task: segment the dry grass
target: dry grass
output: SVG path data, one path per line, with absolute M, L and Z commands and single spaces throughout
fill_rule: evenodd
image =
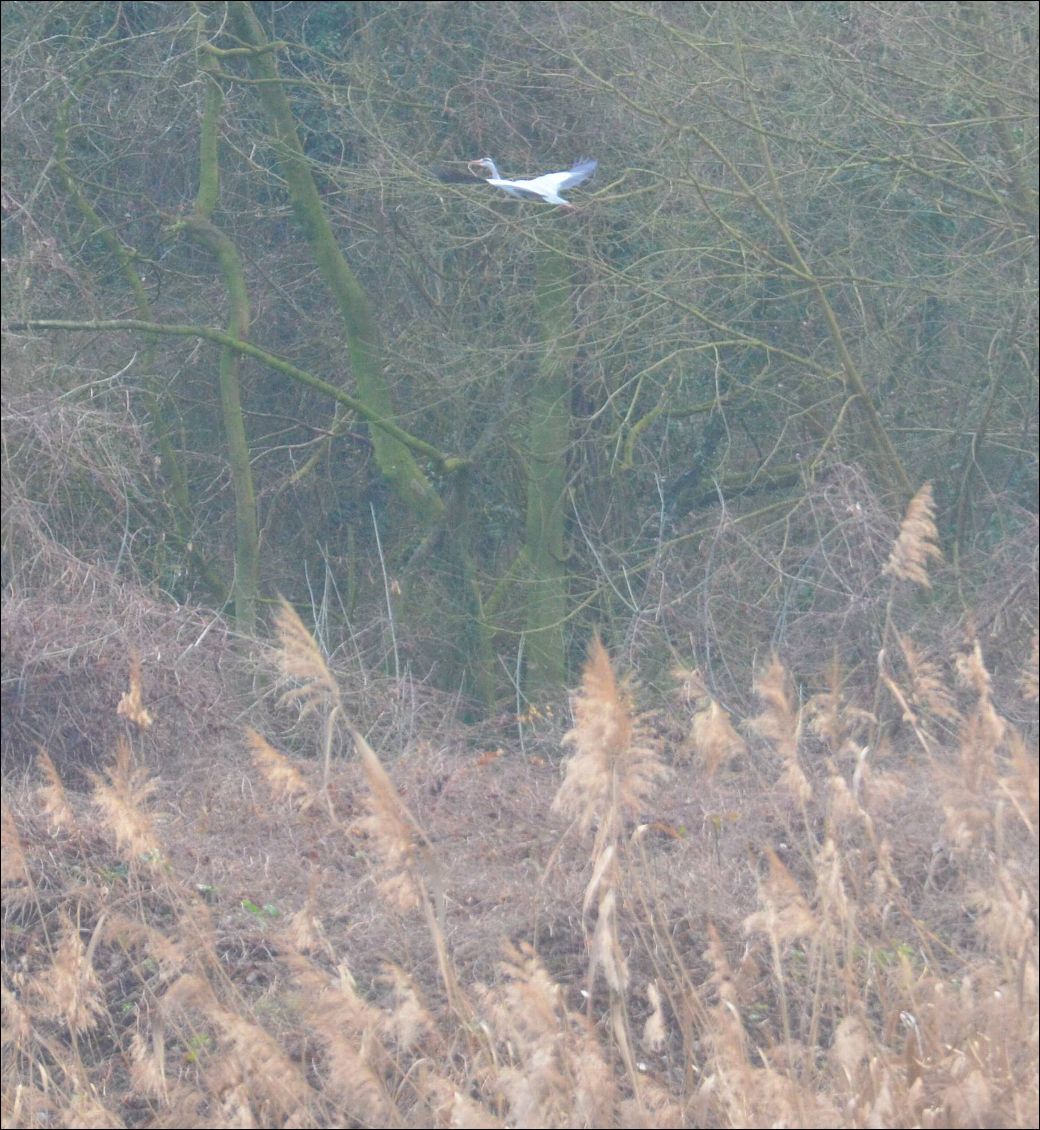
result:
M 88 791 L 71 785 L 43 750 L 32 776 L 11 779 L 3 816 L 3 1114 L 5 1126 L 370 1126 L 374 1127 L 1035 1126 L 1037 1119 L 1037 748 L 996 707 L 984 651 L 974 639 L 954 657 L 932 655 L 892 624 L 895 661 L 878 669 L 878 701 L 900 703 L 902 726 L 879 728 L 875 715 L 847 701 L 838 663 L 825 689 L 804 699 L 778 657 L 760 667 L 757 715 L 736 721 L 690 669 L 677 672 L 685 689 L 667 719 L 645 713 L 598 640 L 593 640 L 563 745 L 570 755 L 562 777 L 539 757 L 466 749 L 450 735 L 380 754 L 348 715 L 337 677 L 297 614 L 284 604 L 275 619 L 282 708 L 321 720 L 310 758 L 283 752 L 255 729 L 231 745 L 171 758 L 161 744 L 164 719 L 127 648 L 128 692 L 109 707 L 125 729 Z M 918 495 L 914 530 L 902 530 L 890 573 L 917 584 L 928 556 L 927 503 Z
M 935 509 L 931 483 L 926 483 L 914 496 L 909 503 L 897 538 L 883 572 L 897 578 L 910 581 L 926 588 L 932 587 L 926 568 L 929 559 L 942 560 L 942 554 L 938 544 L 938 532 L 934 521 Z

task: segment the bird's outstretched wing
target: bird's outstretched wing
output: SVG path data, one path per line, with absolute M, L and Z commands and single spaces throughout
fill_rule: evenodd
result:
M 511 182 L 517 192 L 526 196 L 541 198 L 551 203 L 562 204 L 567 203 L 559 193 L 580 184 L 591 177 L 597 166 L 598 162 L 594 160 L 582 160 L 569 170 L 547 174 L 531 179 Z
M 577 163 L 569 170 L 562 174 L 553 174 L 565 178 L 556 186 L 558 191 L 578 185 L 589 179 L 596 170 L 599 162 L 594 159 L 583 159 Z

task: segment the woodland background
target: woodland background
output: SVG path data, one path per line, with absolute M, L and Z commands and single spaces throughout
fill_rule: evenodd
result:
M 16 1123 L 455 1125 L 751 1124 L 780 1108 L 793 1124 L 1036 1124 L 1037 6 L 1029 3 L 4 3 L 3 8 L 3 753 L 17 868 L 5 917 L 6 1114 Z M 264 933 L 304 910 L 329 928 L 321 960 L 359 968 L 370 1005 L 405 970 L 428 1010 L 422 1040 L 397 1043 L 356 1011 L 357 1046 L 313 1052 L 276 989 L 316 950 Z M 878 934 L 830 936 L 820 854 L 841 845 L 833 806 L 842 786 L 862 805 L 859 904 L 897 839 L 902 925 L 878 904 Z M 552 1054 L 478 1023 L 468 986 L 496 982 L 502 935 L 516 942 L 504 982 L 536 991 L 535 950 L 559 984 L 587 994 L 558 1013 Z M 416 933 L 374 910 L 359 836 L 396 819 L 400 866 L 420 841 L 441 844 L 450 878 L 409 880 L 429 914 Z M 930 994 L 961 993 L 960 1028 L 1020 1039 L 1021 1060 L 979 1057 L 945 1029 L 895 1081 L 905 1022 L 925 981 Z M 515 178 L 599 160 L 569 211 L 509 199 L 466 171 L 485 154 Z M 560 781 L 563 731 L 615 784 L 588 786 L 607 810 L 548 803 Z M 640 1083 L 633 1032 L 651 1014 L 672 1020 L 652 1090 Z M 1004 891 L 1015 928 L 984 944 L 968 928 L 981 889 Z M 804 888 L 816 925 L 748 914 L 788 881 Z M 551 894 L 544 878 L 569 857 L 551 836 L 567 812 L 595 841 Z M 723 967 L 743 933 L 769 936 L 745 1001 Z M 669 882 L 651 883 L 626 832 L 638 823 L 673 852 Z M 64 961 L 80 1003 L 105 982 L 97 1007 L 72 1016 L 42 988 Z M 214 966 L 146 951 L 191 922 Z M 667 1007 L 631 1004 L 621 953 L 665 991 Z M 1016 1012 L 981 1017 L 965 983 L 1011 992 Z M 575 1064 L 595 1060 L 604 1104 L 590 1113 Z M 276 1044 L 287 1092 L 252 1090 Z M 680 774 L 656 801 L 645 757 Z M 881 962 L 907 975 L 883 993 L 873 981 Z M 870 795 L 858 791 L 875 761 L 888 786 Z M 327 893 L 329 867 L 364 894 Z M 537 1096 L 516 1089 L 552 1060 Z

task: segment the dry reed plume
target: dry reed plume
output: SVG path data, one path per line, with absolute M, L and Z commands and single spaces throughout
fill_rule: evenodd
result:
M 553 809 L 575 819 L 582 833 L 597 825 L 602 842 L 618 834 L 624 821 L 634 819 L 646 811 L 657 783 L 668 774 L 644 721 L 635 712 L 629 687 L 617 680 L 605 648 L 597 637 L 592 638 L 579 692 L 574 695 L 574 725 L 562 739 L 576 751 L 568 762 L 565 779 L 553 802 Z
M 322 718 L 316 759 L 287 755 L 253 729 L 236 768 L 195 763 L 212 781 L 195 801 L 182 781 L 166 781 L 154 744 L 160 724 L 126 735 L 83 796 L 41 750 L 35 782 L 4 808 L 3 1110 L 5 1125 L 504 1127 L 860 1126 L 1034 1126 L 1037 1114 L 1037 752 L 998 708 L 991 674 L 976 642 L 945 666 L 892 627 L 902 665 L 888 674 L 908 710 L 906 729 L 874 745 L 875 716 L 849 700 L 836 662 L 824 688 L 800 701 L 788 670 L 774 657 L 756 681 L 760 711 L 736 727 L 700 677 L 690 678 L 672 733 L 689 734 L 672 759 L 596 638 L 574 697 L 565 779 L 517 759 L 461 755 L 446 779 L 433 781 L 415 756 L 384 762 L 347 716 L 338 680 L 294 611 L 281 607 L 275 663 L 292 685 L 281 701 Z M 494 829 L 477 826 L 475 813 L 502 810 L 527 790 L 542 804 L 536 835 L 513 816 Z M 234 775 L 233 804 L 215 800 L 217 774 Z M 210 881 L 205 864 L 219 844 L 226 852 Z M 507 859 L 520 861 L 519 879 L 507 889 Z M 133 714 L 151 713 L 138 682 Z M 349 735 L 352 756 L 332 756 Z M 264 895 L 251 893 L 270 870 Z
M 935 510 L 931 484 L 927 482 L 911 499 L 900 527 L 899 534 L 882 572 L 897 578 L 910 581 L 925 588 L 931 587 L 926 567 L 928 559 L 942 560 L 942 553 L 938 543 L 938 532 L 934 522 Z
M 777 783 L 786 792 L 803 805 L 812 797 L 812 785 L 802 768 L 799 755 L 803 719 L 801 708 L 795 705 L 787 673 L 775 655 L 769 665 L 761 674 L 755 684 L 756 692 L 763 703 L 763 711 L 749 723 L 756 732 L 770 742 L 783 763 L 783 772 Z

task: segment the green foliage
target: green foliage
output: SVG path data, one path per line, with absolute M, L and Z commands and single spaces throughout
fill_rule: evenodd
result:
M 242 900 L 241 905 L 246 912 L 259 918 L 263 918 L 274 919 L 280 917 L 280 912 L 277 907 L 270 903 L 265 903 L 261 906 L 247 898 Z

